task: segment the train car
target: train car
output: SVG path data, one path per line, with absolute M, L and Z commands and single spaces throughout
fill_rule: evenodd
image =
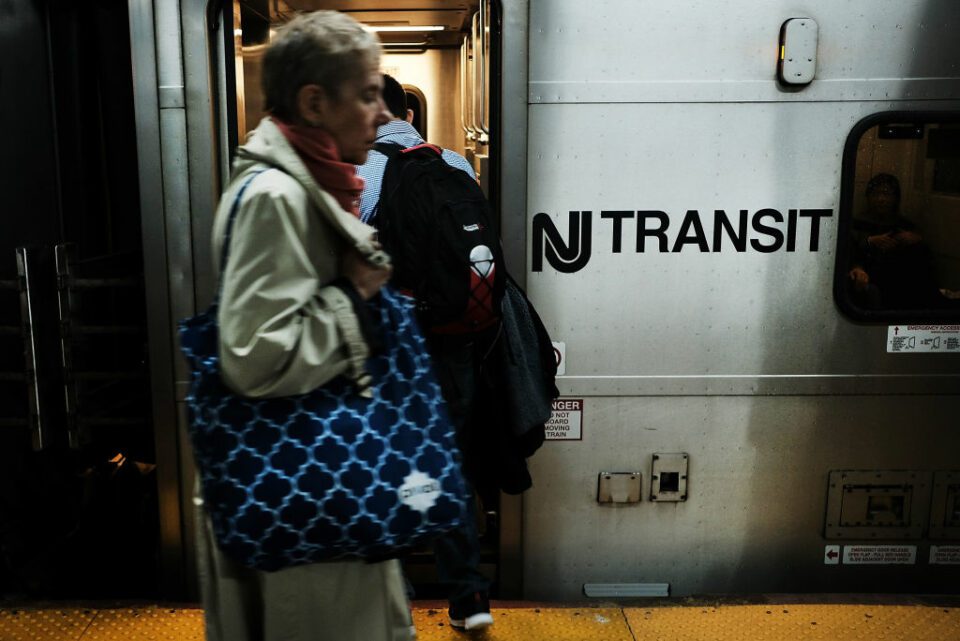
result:
M 82 596 L 141 594 L 195 599 L 193 466 L 185 432 L 187 369 L 177 352 L 176 321 L 208 305 L 217 283 L 209 247 L 213 212 L 235 147 L 263 115 L 259 64 L 273 30 L 300 10 L 341 9 L 380 33 L 385 49 L 383 67 L 406 87 L 425 138 L 468 157 L 497 213 L 508 269 L 527 290 L 555 343 L 560 391 L 542 448 L 529 460 L 533 489 L 486 505 L 484 565 L 500 598 L 563 600 L 716 594 L 874 592 L 957 593 L 960 559 L 960 24 L 960 5 L 951 0 L 638 2 L 550 0 L 239 0 L 216 2 L 131 0 L 97 5 L 7 3 L 11 48 L 3 58 L 4 116 L 25 125 L 10 134 L 23 156 L 5 159 L 4 186 L 13 194 L 0 271 L 3 426 L 5 593 Z M 406 566 L 415 583 L 430 585 L 432 564 L 421 554 Z M 6 99 L 19 86 L 30 89 L 19 102 Z M 95 593 L 81 578 L 100 576 Z

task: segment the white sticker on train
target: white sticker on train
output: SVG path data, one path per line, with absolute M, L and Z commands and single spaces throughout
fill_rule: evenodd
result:
M 933 545 L 930 548 L 929 565 L 960 565 L 960 546 L 956 545 L 939 546 Z
M 909 545 L 851 545 L 843 547 L 843 565 L 912 565 L 916 563 L 917 553 L 917 546 Z
M 953 353 L 960 354 L 960 325 L 897 325 L 888 327 L 887 348 L 887 353 Z
M 584 399 L 558 398 L 552 402 L 552 414 L 545 427 L 545 435 L 547 440 L 582 440 L 583 414 Z

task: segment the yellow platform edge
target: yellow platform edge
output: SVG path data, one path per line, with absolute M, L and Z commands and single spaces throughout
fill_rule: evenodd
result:
M 960 608 L 956 605 L 875 603 L 801 603 L 784 601 L 779 603 L 692 605 L 681 603 L 659 603 L 647 606 L 533 604 L 521 602 L 493 602 L 494 626 L 481 634 L 465 634 L 450 627 L 445 608 L 439 603 L 414 603 L 413 612 L 418 641 L 444 641 L 474 639 L 493 641 L 720 641 L 732 640 L 775 641 L 809 640 L 816 641 L 960 641 Z M 200 608 L 156 605 L 140 605 L 117 607 L 22 606 L 0 608 L 0 641 L 204 641 L 203 614 Z

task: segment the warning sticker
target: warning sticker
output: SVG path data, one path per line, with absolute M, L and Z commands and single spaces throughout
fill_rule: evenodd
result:
M 887 353 L 953 353 L 960 354 L 960 325 L 898 325 L 888 326 Z
M 843 547 L 843 565 L 912 565 L 916 563 L 917 547 L 906 545 L 856 545 Z
M 551 417 L 545 427 L 546 440 L 582 440 L 583 399 L 560 398 L 553 401 Z
M 930 551 L 929 564 L 934 565 L 960 565 L 960 546 L 954 545 L 949 546 L 931 546 Z

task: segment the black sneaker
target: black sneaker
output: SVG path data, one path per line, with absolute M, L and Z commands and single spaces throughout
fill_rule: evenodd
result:
M 473 631 L 485 629 L 493 624 L 493 618 L 490 612 L 488 597 L 482 593 L 478 592 L 465 599 L 451 604 L 448 612 L 451 626 L 462 631 Z

